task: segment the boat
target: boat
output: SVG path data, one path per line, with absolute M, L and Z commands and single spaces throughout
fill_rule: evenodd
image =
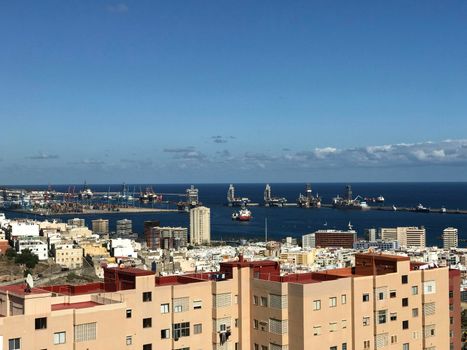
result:
M 376 198 L 376 202 L 381 203 L 383 203 L 385 200 L 385 198 L 381 195 Z
M 250 221 L 252 217 L 251 212 L 250 210 L 245 207 L 242 207 L 239 212 L 234 212 L 232 215 L 232 220 L 243 221 Z
M 392 207 L 393 211 L 397 211 L 397 208 L 394 204 Z
M 420 203 L 416 206 L 415 211 L 417 212 L 421 212 L 426 213 L 430 212 L 430 209 L 425 207 L 421 204 Z
M 93 195 L 93 193 L 90 188 L 86 187 L 80 192 L 79 197 L 81 199 L 92 199 Z
M 445 207 L 441 207 L 440 212 L 441 213 L 446 213 L 447 211 Z

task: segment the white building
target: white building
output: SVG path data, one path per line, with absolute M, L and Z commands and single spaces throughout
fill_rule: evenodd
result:
M 115 257 L 130 257 L 135 258 L 137 257 L 137 253 L 135 251 L 133 243 L 131 239 L 126 239 L 118 238 L 116 239 L 111 239 L 110 246 L 111 255 Z
M 315 233 L 311 233 L 302 236 L 302 247 L 305 248 L 315 248 L 316 244 L 316 242 Z
M 38 237 L 39 235 L 39 226 L 37 223 L 29 222 L 23 222 L 15 221 L 10 223 L 11 231 L 11 237 Z
M 200 207 L 196 207 L 190 210 L 190 244 L 194 245 L 209 244 L 211 236 L 210 213 L 210 209 L 201 205 Z
M 443 240 L 443 247 L 444 249 L 457 248 L 458 246 L 458 228 L 449 227 L 445 229 L 444 228 L 442 236 Z
M 38 239 L 19 239 L 16 243 L 16 249 L 20 254 L 23 250 L 28 249 L 34 254 L 38 256 L 39 260 L 47 260 L 48 258 L 48 248 L 47 244 L 42 241 Z

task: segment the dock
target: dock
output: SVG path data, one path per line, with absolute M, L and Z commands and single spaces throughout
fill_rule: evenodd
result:
M 420 211 L 413 207 L 396 207 L 396 211 L 392 206 L 369 206 L 364 209 L 359 209 L 355 208 L 355 209 L 336 208 L 331 204 L 322 204 L 321 208 L 327 208 L 339 210 L 343 210 L 372 211 L 381 211 L 404 212 L 410 212 L 422 214 L 458 214 L 463 215 L 467 214 L 467 209 L 447 209 L 443 212 L 441 208 L 429 208 L 425 211 Z
M 3 210 L 12 212 L 43 216 L 51 216 L 80 215 L 113 214 L 138 214 L 157 213 L 180 212 L 176 209 L 146 208 L 126 207 L 124 208 L 118 208 L 118 210 L 92 209 L 83 209 L 82 211 L 62 212 L 54 212 L 49 210 L 43 209 L 36 209 L 32 210 L 22 209 L 3 209 Z

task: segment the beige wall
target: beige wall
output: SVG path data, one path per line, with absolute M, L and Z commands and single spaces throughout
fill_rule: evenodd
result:
M 373 276 L 342 275 L 338 278 L 325 281 L 310 278 L 304 282 L 280 282 L 254 278 L 253 269 L 247 266 L 233 267 L 232 278 L 222 281 L 200 280 L 194 283 L 175 283 L 168 285 L 156 285 L 153 275 L 136 277 L 135 289 L 102 294 L 95 293 L 71 296 L 48 293 L 15 295 L 0 288 L 0 325 L 4 349 L 8 349 L 8 339 L 19 337 L 22 342 L 22 349 L 75 349 L 79 350 L 106 349 L 142 349 L 143 344 L 153 344 L 153 349 L 167 350 L 188 347 L 192 350 L 212 349 L 235 350 L 235 343 L 241 344 L 241 349 L 253 349 L 254 344 L 270 348 L 272 343 L 285 349 L 328 349 L 334 345 L 340 350 L 345 342 L 347 349 L 362 350 L 365 340 L 370 342 L 370 349 L 375 349 L 375 342 L 379 335 L 387 334 L 387 343 L 382 349 L 401 350 L 404 343 L 410 343 L 410 350 L 427 348 L 435 346 L 437 350 L 449 349 L 449 291 L 448 269 L 410 270 L 409 261 L 397 261 L 397 272 Z M 97 340 L 73 343 L 74 332 L 73 324 L 97 323 Z M 231 336 L 221 348 L 216 324 L 223 318 L 230 324 Z M 89 307 L 51 311 L 51 305 L 67 303 L 79 303 L 93 300 L 100 304 Z M 174 340 L 172 324 L 190 322 L 190 336 Z M 53 333 L 66 331 L 66 343 L 62 345 L 53 345 Z M 35 317 L 47 317 L 47 330 L 34 330 Z M 174 313 L 173 304 L 179 298 L 187 298 L 186 310 Z M 273 332 L 271 320 L 278 320 L 287 323 L 283 333 Z M 435 303 L 435 312 L 429 316 L 423 313 L 423 304 Z M 435 336 L 425 337 L 424 326 L 435 325 Z M 387 310 L 386 323 L 378 324 L 378 310 Z M 8 315 L 12 301 L 18 303 L 15 316 Z M 170 339 L 161 339 L 161 329 L 170 329 Z M 152 301 L 143 302 L 143 292 L 152 292 Z M 143 318 L 152 318 L 151 328 L 143 328 Z M 194 324 L 202 324 L 202 334 L 194 334 Z M 169 313 L 161 313 L 161 304 L 169 304 Z M 321 300 L 321 309 L 313 310 L 314 300 Z M 201 301 L 201 309 L 194 309 L 193 301 Z M 126 345 L 126 336 L 132 336 L 132 345 Z M 424 293 L 430 282 L 433 288 L 431 293 Z M 408 329 L 402 329 L 402 321 L 409 321 Z M 418 294 L 412 294 L 412 286 L 418 286 Z M 402 298 L 408 298 L 408 306 L 402 306 Z M 363 317 L 369 317 L 368 326 L 363 325 Z M 317 326 L 321 326 L 319 335 L 313 335 Z M 402 275 L 407 275 L 408 283 L 402 283 Z M 363 294 L 369 294 L 368 302 L 363 302 Z M 126 309 L 131 309 L 131 318 L 126 317 Z M 414 316 L 411 311 L 418 307 L 418 315 Z M 391 320 L 391 312 L 397 315 L 396 320 Z M 268 304 L 261 306 L 261 296 Z M 258 296 L 258 306 L 254 302 L 254 296 Z M 254 326 L 254 320 L 258 320 L 258 330 Z M 335 305 L 330 303 L 330 298 L 335 298 Z M 391 291 L 396 291 L 395 295 L 391 297 Z M 384 297 L 379 300 L 380 291 Z

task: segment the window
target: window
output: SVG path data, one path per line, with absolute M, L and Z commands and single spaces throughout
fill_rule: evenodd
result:
M 402 305 L 403 307 L 407 307 L 409 305 L 408 298 L 402 298 Z
M 329 307 L 336 307 L 337 303 L 337 298 L 335 297 L 330 297 L 329 300 Z
M 235 328 L 236 327 L 238 327 L 239 321 L 237 317 L 234 321 Z
M 384 298 L 384 292 L 379 292 L 378 295 L 378 300 L 383 300 Z
M 232 304 L 232 297 L 231 293 L 222 293 L 218 294 L 213 294 L 213 308 L 218 308 L 231 306 Z
M 425 303 L 423 306 L 423 311 L 425 316 L 430 316 L 435 314 L 436 312 L 436 306 L 435 302 L 431 302 L 429 303 Z
M 143 350 L 152 350 L 152 344 L 144 344 L 143 346 Z
M 397 313 L 390 313 L 390 320 L 392 321 L 396 321 L 397 319 Z
M 370 342 L 369 340 L 365 340 L 364 343 L 363 347 L 364 347 L 365 350 L 370 348 Z
M 132 310 L 131 309 L 127 309 L 126 312 L 126 318 L 131 318 L 132 316 Z
M 363 302 L 368 302 L 370 298 L 369 294 L 368 293 L 364 293 L 362 298 Z
M 342 320 L 342 329 L 346 329 L 347 327 L 347 320 Z
M 189 298 L 187 297 L 183 297 L 181 298 L 177 298 L 173 299 L 173 312 L 178 313 L 182 312 L 189 311 Z
M 66 340 L 66 332 L 62 331 L 64 332 L 58 332 L 54 333 L 54 345 L 63 344 L 65 344 Z
M 314 300 L 313 303 L 313 310 L 320 310 L 321 308 L 321 300 Z
M 254 319 L 254 329 L 258 329 L 259 327 L 259 321 L 256 319 Z
M 423 289 L 425 294 L 429 294 L 436 293 L 436 285 L 435 281 L 427 281 L 423 283 Z
M 259 345 L 255 343 L 254 346 L 254 350 L 259 350 Z
M 451 289 L 449 292 L 449 298 L 453 298 L 453 292 Z
M 397 335 L 392 335 L 391 338 L 391 344 L 397 343 Z
M 413 308 L 412 311 L 412 317 L 418 317 L 418 308 Z
M 424 333 L 426 338 L 430 337 L 435 336 L 435 326 L 433 323 L 432 325 L 428 325 L 424 327 Z
M 402 329 L 408 329 L 409 327 L 409 322 L 408 320 L 404 320 L 403 322 L 402 320 Z
M 342 350 L 347 350 L 347 343 L 342 343 Z
M 276 309 L 284 309 L 288 307 L 288 297 L 287 295 L 283 295 L 269 294 L 269 306 Z
M 259 297 L 255 295 L 253 297 L 253 303 L 254 305 L 258 305 L 259 303 Z
M 418 286 L 412 286 L 412 295 L 417 295 L 418 293 Z
M 163 304 L 160 305 L 160 310 L 162 314 L 169 313 L 169 304 L 167 303 Z
M 21 343 L 20 338 L 12 338 L 14 339 L 9 339 L 8 343 L 9 345 L 8 350 L 20 350 L 21 348 Z
M 402 349 L 405 350 L 409 350 L 409 343 L 404 343 Z
M 269 332 L 277 334 L 284 334 L 288 332 L 288 320 L 281 320 L 269 318 Z
M 336 332 L 337 330 L 337 324 L 336 322 L 333 322 L 329 323 L 329 331 L 332 332 Z
M 202 332 L 202 324 L 194 324 L 194 328 L 193 333 L 196 334 L 201 334 Z
M 338 346 L 332 346 L 331 345 L 330 350 L 338 350 L 337 347 Z
M 152 318 L 143 318 L 143 328 L 151 328 L 152 326 Z
M 170 329 L 162 329 L 161 332 L 161 339 L 169 339 L 170 337 Z
M 390 298 L 396 298 L 396 291 L 392 290 L 391 292 L 390 290 Z
M 182 337 L 190 336 L 190 323 L 188 322 L 182 322 L 184 323 L 179 323 L 173 324 L 173 338 L 176 340 Z
M 314 326 L 313 329 L 313 335 L 316 336 L 321 335 L 321 326 Z
M 341 295 L 341 304 L 346 304 L 347 298 L 346 299 L 346 294 L 342 294 L 344 295 Z
M 148 302 L 152 301 L 152 292 L 143 292 L 142 297 L 143 302 Z
M 132 345 L 132 336 L 126 336 L 126 345 Z
M 378 313 L 378 324 L 382 324 L 386 323 L 387 315 L 387 310 L 379 310 Z
M 370 324 L 370 317 L 363 317 L 363 326 L 369 326 Z
M 262 345 L 261 348 L 263 350 L 268 350 L 268 347 L 264 345 Z
M 202 309 L 202 301 L 200 300 L 194 300 L 193 303 L 193 309 Z
M 42 329 L 46 329 L 47 327 L 47 318 L 45 317 L 41 317 L 43 318 L 36 318 L 35 321 L 35 329 L 37 330 Z
M 260 302 L 261 302 L 261 306 L 267 307 L 268 305 L 268 301 L 267 297 L 261 297 Z
M 74 328 L 75 342 L 80 342 L 94 340 L 96 339 L 96 333 L 97 325 L 94 321 L 94 323 L 88 323 L 75 325 Z
M 403 284 L 407 284 L 408 282 L 408 275 L 402 275 L 401 278 L 401 283 Z

